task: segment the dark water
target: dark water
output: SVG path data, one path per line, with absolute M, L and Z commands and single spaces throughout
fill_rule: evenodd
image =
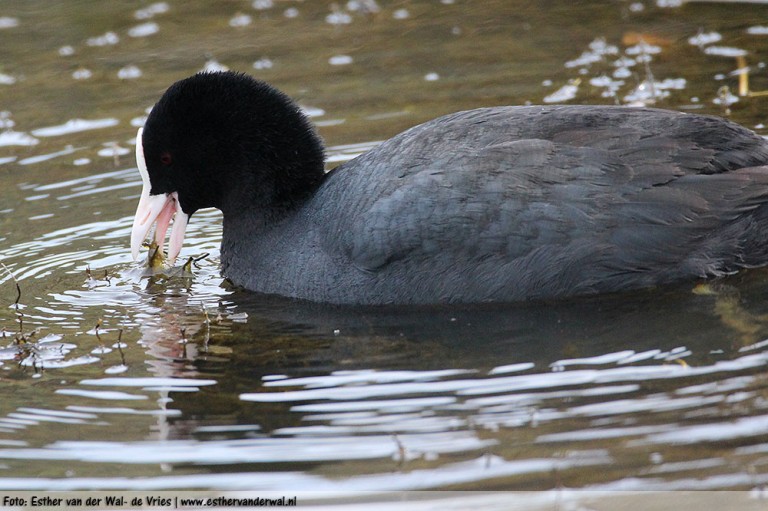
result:
M 194 215 L 182 256 L 208 254 L 191 276 L 175 271 L 149 278 L 129 256 L 128 235 L 141 184 L 132 157 L 134 135 L 149 107 L 170 83 L 206 67 L 224 66 L 266 79 L 299 100 L 320 127 L 332 166 L 417 123 L 451 111 L 480 106 L 550 102 L 645 104 L 724 115 L 766 134 L 766 97 L 740 90 L 739 69 L 749 74 L 749 91 L 768 89 L 768 5 L 732 2 L 659 7 L 652 2 L 381 1 L 376 12 L 353 10 L 358 3 L 260 2 L 0 2 L 0 261 L 7 267 L 0 272 L 0 483 L 2 489 L 126 489 L 331 490 L 339 495 L 360 490 L 462 489 L 468 490 L 633 489 L 758 489 L 768 483 L 768 273 L 756 269 L 706 287 L 692 285 L 596 299 L 508 306 L 365 309 L 328 307 L 259 296 L 231 289 L 218 275 L 219 214 L 211 210 Z

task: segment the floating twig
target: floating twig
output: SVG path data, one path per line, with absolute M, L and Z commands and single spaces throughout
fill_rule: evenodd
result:
M 103 353 L 104 351 L 104 345 L 99 332 L 102 322 L 102 318 L 99 318 L 96 325 L 94 329 L 96 337 L 102 350 Z
M 122 348 L 122 339 L 123 329 L 122 327 L 118 329 L 117 349 L 121 357 L 121 365 L 126 366 L 125 356 L 123 351 Z
M 741 55 L 736 57 L 738 71 L 738 95 L 742 97 L 749 95 L 749 69 L 747 65 L 746 58 Z
M 21 297 L 21 289 L 18 281 L 13 273 L 4 263 L 0 262 L 0 264 L 6 271 L 10 276 L 14 282 L 17 292 L 17 296 L 14 303 L 16 311 L 17 313 Z
M 207 311 L 203 303 L 201 301 L 201 308 L 204 315 L 205 333 L 203 345 L 204 349 L 207 350 L 210 339 L 210 319 Z
M 23 334 L 23 313 L 19 309 L 22 293 L 20 285 L 14 274 L 4 263 L 0 262 L 2 266 L 10 276 L 14 282 L 17 293 L 14 303 L 14 307 L 19 325 L 19 330 L 16 339 L 16 343 L 25 342 L 27 341 L 27 337 Z M 34 333 L 30 335 L 34 335 Z
M 397 456 L 398 467 L 401 468 L 405 465 L 407 456 L 407 450 L 404 444 L 400 440 L 397 434 L 393 434 L 393 439 L 396 444 L 397 449 L 396 458 Z
M 200 269 L 200 267 L 196 264 L 202 260 L 206 259 L 210 254 L 208 253 L 203 253 L 203 254 L 195 258 L 194 258 L 193 262 L 194 266 L 198 269 Z

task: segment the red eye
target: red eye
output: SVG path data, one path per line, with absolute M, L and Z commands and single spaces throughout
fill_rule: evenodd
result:
M 161 153 L 160 158 L 160 162 L 164 165 L 169 167 L 172 163 L 172 157 L 170 153 L 171 152 L 165 151 Z

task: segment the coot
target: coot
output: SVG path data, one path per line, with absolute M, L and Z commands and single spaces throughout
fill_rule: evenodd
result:
M 227 279 L 250 290 L 322 302 L 356 304 L 473 302 L 551 299 L 628 290 L 729 273 L 768 263 L 768 142 L 749 130 L 721 118 L 654 109 L 611 106 L 536 106 L 483 108 L 446 115 L 408 130 L 326 174 L 322 142 L 298 105 L 273 87 L 241 73 L 200 73 L 172 85 L 153 108 L 137 139 L 137 160 L 144 186 L 133 226 L 131 243 L 134 259 L 152 224 L 157 223 L 155 239 L 161 245 L 174 214 L 168 257 L 172 261 L 179 253 L 188 219 L 200 208 L 214 207 L 223 211 L 222 270 Z

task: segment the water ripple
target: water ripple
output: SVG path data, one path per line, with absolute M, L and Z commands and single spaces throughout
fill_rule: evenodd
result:
M 45 127 L 32 130 L 31 134 L 38 137 L 48 137 L 59 136 L 91 130 L 101 129 L 114 126 L 119 124 L 119 120 L 112 118 L 90 120 L 84 119 L 72 119 L 60 125 Z
M 439 454 L 481 449 L 496 442 L 489 440 L 481 440 L 465 432 L 402 435 L 395 441 L 391 435 L 368 436 L 365 443 L 354 442 L 352 437 L 338 436 L 330 438 L 324 437 L 308 437 L 270 438 L 201 442 L 195 441 L 129 442 L 58 441 L 44 448 L 0 449 L 0 459 L 53 460 L 64 460 L 100 463 L 152 464 L 161 463 L 195 463 L 199 464 L 270 463 L 319 461 L 338 461 L 383 458 L 391 458 L 398 455 L 403 444 L 412 452 Z

